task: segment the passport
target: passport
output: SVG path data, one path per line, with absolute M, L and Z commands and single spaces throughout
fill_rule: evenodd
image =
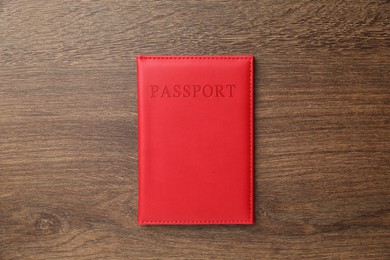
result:
M 232 224 L 254 224 L 253 162 L 253 55 L 235 56 L 155 56 L 141 55 L 137 57 L 138 103 L 138 225 L 191 225 Z

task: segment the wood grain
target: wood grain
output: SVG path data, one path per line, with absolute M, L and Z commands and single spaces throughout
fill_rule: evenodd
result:
M 280 258 L 347 259 L 390 259 L 390 1 L 289 0 L 235 1 L 120 1 L 0 0 L 0 259 L 143 259 L 147 258 L 246 259 Z M 256 224 L 252 226 L 165 226 L 137 227 L 137 111 L 135 58 L 136 54 L 255 54 L 255 194 Z

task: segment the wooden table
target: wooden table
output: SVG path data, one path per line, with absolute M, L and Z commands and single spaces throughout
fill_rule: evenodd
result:
M 343 1 L 329 0 L 307 1 L 235 1 L 123 1 L 72 1 L 2 0 L 0 4 L 0 259 L 138 259 L 149 258 L 218 259 L 311 258 L 390 259 L 390 1 Z M 255 54 L 255 208 L 256 224 L 252 226 L 164 226 L 142 227 L 137 225 L 137 110 L 135 58 L 136 54 L 174 54 L 178 55 Z

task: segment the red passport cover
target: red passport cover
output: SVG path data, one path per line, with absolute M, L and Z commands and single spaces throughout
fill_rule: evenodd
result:
M 253 224 L 253 56 L 137 56 L 138 78 L 138 121 L 139 191 L 138 224 L 143 225 L 223 224 Z

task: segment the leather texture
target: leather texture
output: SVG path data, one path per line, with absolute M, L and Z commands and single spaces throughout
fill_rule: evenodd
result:
M 254 224 L 253 211 L 253 56 L 137 56 L 138 78 L 138 125 L 139 173 L 139 194 L 138 225 L 226 224 Z

